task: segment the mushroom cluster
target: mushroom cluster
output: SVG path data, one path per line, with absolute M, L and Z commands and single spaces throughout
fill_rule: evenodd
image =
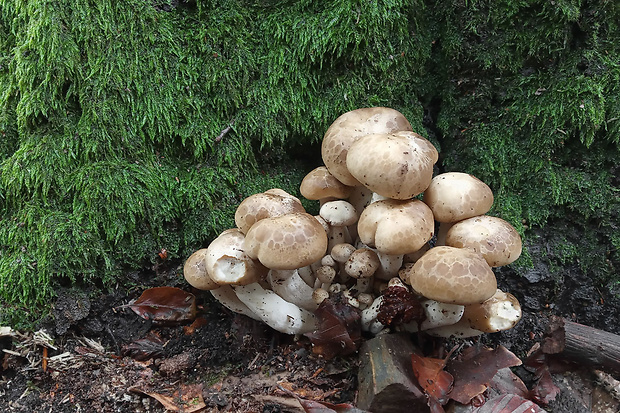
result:
M 432 175 L 439 153 L 431 142 L 414 132 L 406 118 L 395 109 L 376 107 L 353 110 L 338 117 L 325 133 L 321 148 L 323 164 L 307 174 L 300 185 L 300 194 L 307 199 L 319 202 L 319 213 L 316 217 L 307 212 L 298 198 L 280 189 L 273 189 L 250 196 L 241 202 L 235 213 L 235 228 L 224 231 L 206 248 L 198 250 L 187 259 L 184 268 L 185 279 L 195 288 L 209 290 L 218 301 L 231 310 L 264 322 L 276 330 L 288 334 L 305 334 L 317 329 L 315 311 L 322 301 L 337 293 L 345 297 L 349 304 L 360 309 L 363 329 L 374 334 L 386 328 L 379 315 L 387 288 L 400 288 L 417 297 L 424 311 L 424 319 L 393 327 L 410 331 L 425 330 L 431 335 L 464 337 L 509 329 L 519 321 L 522 312 L 515 297 L 498 289 L 493 268 L 511 263 L 521 255 L 521 237 L 507 221 L 487 215 L 493 203 L 493 192 L 484 182 L 467 173 L 453 172 Z

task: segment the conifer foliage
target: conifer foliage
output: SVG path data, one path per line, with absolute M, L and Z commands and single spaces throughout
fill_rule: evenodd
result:
M 620 121 L 620 11 L 613 1 L 488 1 L 357 0 L 301 1 L 0 0 L 0 298 L 6 306 L 1 318 L 48 302 L 58 279 L 113 282 L 122 278 L 123 271 L 153 262 L 159 249 L 166 248 L 172 257 L 183 258 L 233 224 L 232 212 L 243 196 L 277 186 L 295 193 L 303 175 L 310 167 L 287 156 L 319 142 L 328 125 L 340 114 L 359 107 L 390 106 L 404 113 L 415 128 L 442 148 L 442 169 L 469 171 L 490 184 L 497 196 L 495 212 L 525 231 L 520 222 L 540 226 L 565 219 L 581 227 L 590 223 L 606 230 L 588 234 L 593 252 L 591 266 L 608 261 L 600 271 L 609 274 L 617 264 L 618 172 Z M 563 258 L 573 260 L 581 240 L 569 235 L 561 239 Z

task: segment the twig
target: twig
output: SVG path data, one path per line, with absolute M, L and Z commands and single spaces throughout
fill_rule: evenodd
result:
M 235 119 L 233 119 L 229 125 L 221 131 L 221 132 L 214 140 L 216 143 L 221 141 L 226 134 L 231 130 L 235 122 Z

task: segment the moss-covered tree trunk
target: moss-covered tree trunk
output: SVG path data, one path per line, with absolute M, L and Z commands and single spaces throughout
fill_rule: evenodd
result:
M 22 307 L 46 303 L 59 276 L 76 281 L 114 281 L 126 270 L 150 263 L 162 247 L 180 259 L 232 224 L 232 212 L 243 196 L 278 185 L 294 193 L 304 173 L 319 162 L 317 145 L 327 127 L 341 113 L 359 107 L 384 105 L 403 111 L 416 130 L 429 137 L 441 150 L 441 169 L 471 172 L 487 182 L 497 194 L 493 213 L 509 220 L 528 236 L 527 227 L 561 224 L 574 230 L 563 234 L 554 254 L 569 263 L 581 256 L 580 265 L 605 279 L 618 265 L 620 109 L 620 11 L 613 1 L 353 1 L 222 1 L 0 0 L 0 295 L 6 306 L 0 316 L 8 318 Z M 304 163 L 301 155 L 316 152 Z

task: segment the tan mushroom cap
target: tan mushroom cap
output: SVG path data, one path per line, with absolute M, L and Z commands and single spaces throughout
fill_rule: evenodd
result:
M 434 233 L 434 224 L 433 215 L 429 207 L 421 201 L 416 199 L 403 201 L 390 199 L 386 199 L 372 203 L 363 210 L 358 222 L 358 236 L 363 243 L 376 249 L 383 254 L 398 255 L 412 253 L 423 247 L 425 243 L 431 239 Z
M 425 191 L 431 183 L 433 172 L 433 166 L 438 157 L 437 151 L 431 143 L 416 133 L 408 131 L 403 131 L 398 133 L 388 134 L 372 134 L 361 137 L 354 142 L 349 149 L 346 162 L 349 172 L 364 186 L 383 197 L 395 199 L 410 199 Z
M 235 213 L 235 224 L 243 234 L 247 234 L 252 225 L 264 218 L 273 217 L 293 213 L 298 213 L 305 212 L 305 209 L 298 198 L 278 188 L 274 188 L 264 192 L 251 195 L 243 200 L 239 205 Z
M 486 333 L 490 333 L 507 330 L 513 328 L 520 321 L 522 314 L 521 307 L 517 299 L 512 294 L 504 292 L 498 289 L 494 295 L 482 303 L 467 305 L 466 304 L 462 319 L 467 321 L 472 328 L 482 331 Z
M 445 223 L 450 223 L 487 213 L 490 209 L 493 203 L 494 198 L 491 189 L 483 182 L 472 175 L 460 172 L 449 172 L 435 176 L 424 193 L 423 200 L 432 210 L 435 218 L 438 222 Z
M 369 278 L 377 271 L 381 264 L 379 258 L 375 252 L 368 248 L 361 248 L 354 251 L 349 257 L 344 266 L 344 271 L 350 276 L 357 279 L 362 278 Z
M 402 130 L 411 131 L 411 126 L 407 119 L 398 110 L 382 107 L 372 107 L 370 108 L 362 108 L 347 112 L 338 117 L 330 126 L 324 135 L 321 149 L 323 162 L 332 175 L 336 177 L 339 181 L 349 186 L 360 186 L 360 183 L 349 172 L 346 165 L 347 152 L 354 141 L 365 135 L 377 133 L 389 133 Z
M 431 249 L 425 254 L 412 266 L 407 266 L 409 282 L 413 290 L 427 298 L 441 302 L 464 305 L 482 302 L 493 296 L 497 288 L 497 281 L 491 268 L 480 254 L 469 249 L 464 249 L 446 246 L 438 246 Z
M 262 219 L 252 226 L 246 235 L 244 242 L 244 248 L 248 256 L 259 261 L 268 268 L 277 270 L 296 269 L 309 265 L 319 260 L 326 254 L 327 246 L 327 235 L 323 227 L 312 215 L 305 213 L 293 213 L 275 217 Z
M 307 174 L 303 179 L 300 185 L 300 192 L 303 197 L 310 200 L 317 200 L 331 198 L 345 199 L 349 197 L 353 188 L 344 184 L 331 174 L 325 166 L 319 166 Z
M 185 261 L 183 271 L 186 281 L 195 288 L 202 290 L 211 290 L 219 288 L 221 286 L 214 282 L 209 276 L 207 270 L 206 258 L 207 256 L 207 249 L 203 248 L 196 251 Z
M 522 244 L 521 237 L 513 226 L 501 218 L 484 215 L 466 219 L 455 224 L 451 227 L 446 236 L 446 245 L 461 248 L 469 248 L 481 253 L 491 267 L 497 267 L 509 264 L 516 260 L 520 255 L 522 251 Z
M 243 248 L 245 236 L 239 229 L 235 228 L 224 231 L 215 239 L 210 244 L 207 249 L 206 262 L 206 269 L 211 279 L 218 284 L 223 285 L 247 285 L 261 280 L 267 275 L 268 269 L 262 265 L 259 261 L 252 259 L 246 254 Z

